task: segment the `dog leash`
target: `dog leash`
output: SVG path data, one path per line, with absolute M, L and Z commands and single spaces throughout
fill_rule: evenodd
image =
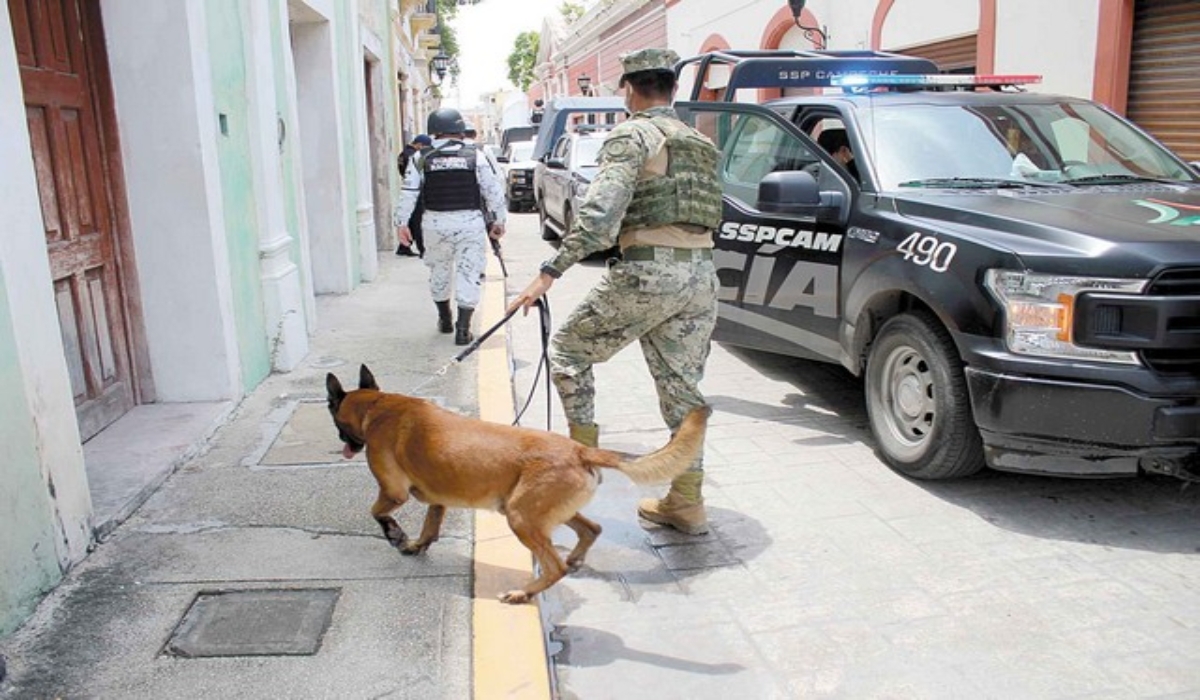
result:
M 538 369 L 531 385 L 530 392 L 512 424 L 517 425 L 530 405 L 539 379 L 544 369 L 547 400 L 546 429 L 550 431 L 552 422 L 550 392 L 549 354 L 548 352 L 551 317 L 547 295 L 543 295 L 535 303 L 539 310 L 539 317 L 541 329 L 541 353 L 538 363 Z M 414 394 L 436 379 L 445 376 L 452 367 L 459 364 L 480 348 L 485 341 L 511 319 L 521 307 L 517 307 L 506 313 L 502 319 L 480 335 L 455 356 L 407 393 Z
M 476 351 L 494 332 L 507 323 L 520 307 L 517 307 L 507 313 L 500 321 L 476 338 L 465 348 L 410 391 L 411 394 L 416 394 L 419 389 L 423 388 L 435 379 L 445 376 L 452 367 L 460 363 L 467 357 Z
M 535 303 L 539 308 L 541 352 L 538 363 L 538 368 L 531 383 L 529 393 L 523 405 L 514 418 L 513 425 L 518 425 L 525 412 L 531 403 L 536 389 L 539 378 L 545 369 L 546 405 L 546 430 L 550 431 L 552 427 L 550 362 L 548 350 L 549 345 L 551 322 L 551 314 L 547 295 L 543 295 Z

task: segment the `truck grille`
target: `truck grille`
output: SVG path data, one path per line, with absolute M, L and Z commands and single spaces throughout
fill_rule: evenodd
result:
M 1163 271 L 1152 280 L 1146 291 L 1146 295 L 1169 297 L 1194 297 L 1194 303 L 1184 305 L 1189 309 L 1186 313 L 1172 316 L 1168 321 L 1166 330 L 1170 333 L 1200 337 L 1200 267 L 1189 267 Z M 1143 349 L 1140 354 L 1144 363 L 1153 370 L 1163 374 L 1200 376 L 1200 349 L 1193 347 Z
M 1149 295 L 1180 296 L 1200 296 L 1200 267 L 1195 268 L 1181 268 L 1164 271 L 1152 280 L 1146 292 Z

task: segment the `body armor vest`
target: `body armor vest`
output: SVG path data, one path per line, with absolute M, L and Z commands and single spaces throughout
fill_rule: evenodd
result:
M 706 137 L 679 121 L 665 117 L 656 116 L 649 119 L 649 125 L 661 132 L 666 140 L 664 147 L 668 154 L 668 168 L 665 176 L 639 180 L 621 225 L 622 230 L 672 224 L 692 224 L 712 231 L 720 224 L 722 210 L 722 192 L 717 176 L 719 152 Z
M 477 155 L 475 147 L 452 141 L 439 147 L 423 152 L 421 162 L 421 167 L 424 179 L 421 196 L 425 209 L 435 211 L 481 210 L 482 204 L 480 189 L 476 174 L 476 161 Z

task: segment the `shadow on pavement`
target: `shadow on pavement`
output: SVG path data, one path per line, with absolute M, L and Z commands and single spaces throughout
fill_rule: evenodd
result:
M 1096 480 L 1024 475 L 986 470 L 973 478 L 945 482 L 915 482 L 930 494 L 971 511 L 994 526 L 1034 537 L 1153 552 L 1178 553 L 1200 553 L 1200 488 L 1187 488 L 1182 482 L 1168 477 L 1149 476 Z
M 993 526 L 1034 537 L 1153 552 L 1200 553 L 1200 487 L 1191 487 L 1171 477 L 1148 476 L 1102 479 L 1079 479 L 1010 473 L 986 469 L 974 477 L 944 481 L 908 480 L 933 496 L 969 510 Z M 841 439 L 873 446 L 866 415 L 861 382 L 839 366 L 740 348 L 727 348 L 767 377 L 797 387 L 782 406 L 763 405 L 729 396 L 710 396 L 716 410 L 764 420 L 794 423 L 819 421 L 829 440 Z M 881 461 L 877 468 L 888 469 Z
M 562 640 L 563 648 L 556 658 L 559 664 L 581 668 L 586 667 L 607 666 L 619 660 L 625 660 L 694 674 L 711 675 L 726 675 L 735 674 L 745 670 L 743 665 L 735 663 L 705 663 L 654 652 L 629 648 L 619 636 L 587 626 L 572 625 L 570 629 L 570 639 Z M 572 660 L 571 653 L 572 644 L 577 644 L 588 652 L 581 658 Z

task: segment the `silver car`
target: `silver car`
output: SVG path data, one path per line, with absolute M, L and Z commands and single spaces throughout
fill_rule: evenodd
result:
M 543 239 L 552 240 L 562 237 L 571 227 L 572 218 L 598 169 L 598 153 L 609 131 L 591 130 L 567 133 L 560 137 L 542 163 L 538 164 L 538 185 L 537 200 Z

